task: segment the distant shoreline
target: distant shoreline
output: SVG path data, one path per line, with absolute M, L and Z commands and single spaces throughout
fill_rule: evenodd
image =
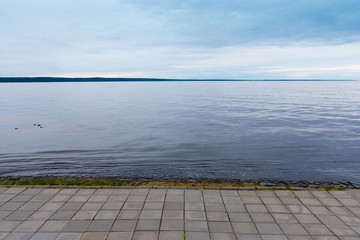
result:
M 259 79 L 255 80 L 239 79 L 174 79 L 152 78 L 116 78 L 94 77 L 85 77 L 83 78 L 79 77 L 75 78 L 61 77 L 0 77 L 0 83 L 40 83 L 45 82 L 43 83 L 52 82 L 184 82 L 188 81 L 197 82 L 213 82 L 217 81 L 220 82 L 226 82 L 233 81 L 242 82 L 247 81 L 252 82 L 265 81 L 269 82 L 274 81 L 281 81 L 285 82 L 292 81 L 319 81 L 323 82 L 334 81 L 360 81 L 358 80 L 339 80 L 309 79 Z

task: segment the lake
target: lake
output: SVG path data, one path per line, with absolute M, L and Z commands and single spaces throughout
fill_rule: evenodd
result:
M 170 82 L 92 82 L 70 83 L 0 83 L 0 175 L 31 175 L 35 176 L 52 175 L 133 176 L 159 177 L 164 176 L 186 178 L 218 178 L 329 181 L 360 182 L 360 82 L 322 81 L 226 81 L 196 82 L 192 81 Z

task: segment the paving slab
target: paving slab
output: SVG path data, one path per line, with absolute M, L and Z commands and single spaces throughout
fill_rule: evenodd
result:
M 89 240 L 93 239 L 124 240 L 183 240 L 183 234 L 187 235 L 187 240 L 279 240 L 283 239 L 292 240 L 330 240 L 335 239 L 345 240 L 360 239 L 360 190 L 356 189 L 340 191 L 304 190 L 291 191 L 287 190 L 240 190 L 190 189 L 108 188 L 98 189 L 84 188 L 80 189 L 41 188 L 11 188 L 0 188 L 0 239 L 49 240 Z

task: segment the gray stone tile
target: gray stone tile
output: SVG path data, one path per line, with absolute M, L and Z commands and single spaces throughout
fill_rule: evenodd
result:
M 275 234 L 279 235 L 283 234 L 283 233 L 279 227 L 276 223 L 255 223 L 258 230 L 260 234 L 264 235 L 271 234 Z
M 185 211 L 185 219 L 188 220 L 206 220 L 205 212 L 203 211 Z
M 81 239 L 82 240 L 105 240 L 107 238 L 108 232 L 86 232 Z
M 254 197 L 248 196 L 242 196 L 241 198 L 244 204 L 263 204 L 263 203 L 259 197 L 255 196 Z
M 290 211 L 285 207 L 287 206 L 281 205 L 266 205 L 266 206 L 269 211 L 269 212 L 274 213 L 290 213 Z
M 291 191 L 285 190 L 276 190 L 274 191 L 277 196 L 281 198 L 282 197 L 284 198 L 295 197 L 295 196 Z
M 0 232 L 10 232 L 12 231 L 22 223 L 21 221 L 6 221 L 2 220 L 1 222 L 0 220 Z
M 360 218 L 351 216 L 339 216 L 340 220 L 345 223 L 345 224 L 350 226 L 351 225 L 360 226 Z
M 98 212 L 99 211 L 78 211 L 74 216 L 72 219 L 73 220 L 91 220 L 95 217 Z
M 360 217 L 360 207 L 348 207 L 349 210 L 355 215 L 359 217 Z
M 248 190 L 239 190 L 238 192 L 241 197 L 244 196 L 251 196 L 256 197 L 257 195 L 256 191 L 252 190 L 246 191 Z
M 208 225 L 206 221 L 185 221 L 185 231 L 188 232 L 208 232 Z
M 5 218 L 13 212 L 14 211 L 0 211 L 0 220 L 4 219 Z
M 326 208 L 322 206 L 307 206 L 308 209 L 314 214 L 324 214 L 331 215 L 332 213 Z
M 236 234 L 237 240 L 262 240 L 261 236 L 257 234 L 242 234 L 238 233 L 240 234 Z
M 162 210 L 164 206 L 164 203 L 160 202 L 145 202 L 144 206 L 143 207 L 144 210 Z
M 222 197 L 239 197 L 239 195 L 237 191 L 227 190 L 220 190 L 220 193 Z
M 17 210 L 15 211 L 6 217 L 5 220 L 25 220 L 34 213 L 34 211 L 26 210 Z
M 19 210 L 33 210 L 35 211 L 40 209 L 40 207 L 45 203 L 30 202 L 28 202 L 26 203 L 19 208 Z
M 59 202 L 54 202 L 50 203 L 46 203 L 38 210 L 57 210 L 65 203 Z
M 7 202 L 0 207 L 0 210 L 3 211 L 9 211 L 9 210 L 11 211 L 16 210 L 22 206 L 23 204 L 24 206 L 24 202 L 14 202 L 10 201 L 12 202 Z
M 117 218 L 120 219 L 127 219 L 129 220 L 134 219 L 138 219 L 140 215 L 140 211 L 139 210 L 135 211 L 131 210 L 121 210 Z
M 82 211 L 97 211 L 101 209 L 104 204 L 105 203 L 86 203 L 79 209 Z
M 231 222 L 208 222 L 209 230 L 210 232 L 215 233 L 224 233 L 229 232 L 227 233 L 233 232 L 232 227 L 230 223 Z
M 344 205 L 344 206 L 349 207 L 360 207 L 360 201 L 358 201 L 353 198 L 338 198 L 336 199 Z
M 47 220 L 56 212 L 54 211 L 45 211 L 37 210 L 39 211 L 35 211 L 27 220 Z
M 184 195 L 184 193 L 185 193 L 183 189 L 168 189 L 166 193 L 168 195 Z
M 163 220 L 161 221 L 160 230 L 163 231 L 184 231 L 184 221 L 182 220 Z
M 33 195 L 35 195 L 41 192 L 43 189 L 37 188 L 28 188 L 22 192 L 22 194 Z
M 106 202 L 107 200 L 110 196 L 111 195 L 94 195 L 90 197 L 87 202 Z
M 91 196 L 92 195 L 85 195 L 79 194 L 75 194 L 75 195 L 71 197 L 68 201 L 68 203 L 84 203 L 88 201 Z
M 132 240 L 158 240 L 158 231 L 135 231 L 133 236 Z
M 262 197 L 277 197 L 275 193 L 273 191 L 269 190 L 265 190 L 261 191 L 256 191 L 257 196 Z
M 109 234 L 107 238 L 107 240 L 131 240 L 133 235 L 133 232 L 113 232 L 109 233 Z
M 299 198 L 301 202 L 305 205 L 309 205 L 308 206 L 312 205 L 317 206 L 315 205 L 322 206 L 322 203 L 315 198 Z
M 68 202 L 64 204 L 59 210 L 70 211 L 76 211 L 80 209 L 83 205 L 83 203 L 73 202 Z
M 204 196 L 204 201 L 205 203 L 214 204 L 222 204 L 223 202 L 221 197 L 219 196 Z
M 7 232 L 0 232 L 0 239 L 4 239 L 8 234 Z
M 327 225 L 327 226 L 335 235 L 340 236 L 358 236 L 350 227 L 343 225 Z
M 129 201 L 125 202 L 122 209 L 127 210 L 141 210 L 143 206 L 144 202 L 127 202 Z
M 313 240 L 313 239 L 312 237 L 308 235 L 309 236 L 301 235 L 287 235 L 288 240 Z
M 186 232 L 187 238 L 187 239 L 192 240 L 192 239 L 197 240 L 210 240 L 210 237 L 209 232 L 194 232 L 188 231 L 190 232 Z
M 136 227 L 136 231 L 152 231 L 159 230 L 160 228 L 160 220 L 139 220 Z
M 183 203 L 184 201 L 184 196 L 172 195 L 166 195 L 165 202 L 178 202 Z
M 68 222 L 69 221 L 46 221 L 39 230 L 39 232 L 61 232 L 62 230 Z
M 321 198 L 332 198 L 332 195 L 325 191 L 321 191 L 315 190 L 314 191 L 310 191 L 315 197 L 320 199 Z
M 208 221 L 229 221 L 228 214 L 225 212 L 208 212 L 206 213 Z
M 334 198 L 319 198 L 319 201 L 323 204 L 328 207 L 341 207 L 343 206 L 339 201 Z
M 189 203 L 185 203 L 185 210 L 192 211 L 190 210 L 204 211 L 205 209 L 204 204 L 202 203 L 195 203 L 191 202 Z
M 317 215 L 317 219 L 318 217 L 322 223 L 328 225 L 342 225 L 344 224 L 339 218 L 334 215 Z
M 53 196 L 54 195 L 46 194 L 38 194 L 40 195 L 36 195 L 29 201 L 32 202 L 42 202 L 44 203 L 50 200 Z
M 162 210 L 143 210 L 140 215 L 139 219 L 161 219 L 162 214 Z
M 50 218 L 52 220 L 69 220 L 75 215 L 76 211 L 58 211 L 54 213 Z
M 276 214 L 272 214 L 272 215 L 277 223 L 298 223 L 298 220 L 291 214 L 282 213 L 278 213 Z
M 183 233 L 184 235 L 183 231 L 160 231 L 159 238 L 159 240 L 182 240 L 184 239 L 183 237 Z
M 132 202 L 140 202 L 140 203 L 145 201 L 146 197 L 146 195 L 130 195 L 127 200 L 127 201 Z
M 83 234 L 81 233 L 60 233 L 60 235 L 55 239 L 58 240 L 80 240 Z
M 35 233 L 30 239 L 31 240 L 55 240 L 59 233 L 53 233 L 37 232 L 39 233 Z
M 2 193 L 5 194 L 15 194 L 15 195 L 20 193 L 24 191 L 26 189 L 24 188 L 10 187 L 12 188 L 9 188 Z
M 304 190 L 300 191 L 294 191 L 293 193 L 296 197 L 301 198 L 311 198 L 315 197 L 308 191 Z
M 111 230 L 111 231 L 118 232 L 132 232 L 134 231 L 136 226 L 137 220 L 116 220 Z
M 224 212 L 226 211 L 225 206 L 224 204 L 205 204 L 205 207 L 206 211 L 210 212 L 211 211 L 224 211 Z M 231 209 L 235 208 L 236 211 L 237 209 L 237 207 L 232 207 L 235 205 L 232 205 L 228 208 Z
M 184 203 L 178 203 L 170 202 L 166 202 L 164 205 L 164 210 L 182 210 L 180 211 L 184 210 Z
M 224 203 L 225 204 L 243 204 L 243 202 L 240 197 L 224 197 L 222 198 Z
M 236 237 L 234 233 L 211 233 L 211 236 L 213 240 L 237 240 Z
M 230 221 L 235 222 L 252 222 L 252 220 L 249 214 L 247 213 L 228 213 L 230 220 Z
M 310 214 L 294 214 L 295 218 L 301 223 L 309 224 L 313 223 L 316 224 L 320 224 L 320 222 L 314 215 Z
M 302 204 L 297 198 L 293 198 L 289 197 L 291 198 L 280 198 L 281 202 L 286 205 L 302 205 Z
M 324 225 L 320 224 L 304 224 L 305 229 L 309 232 L 310 235 L 317 236 L 330 236 L 334 234 Z
M 60 202 L 64 203 L 68 201 L 71 197 L 71 195 L 57 195 L 55 196 L 48 201 L 51 202 Z
M 8 201 L 16 196 L 17 195 L 11 194 L 0 194 L 0 202 L 4 202 Z
M 185 198 L 185 202 L 188 203 L 203 203 L 203 197 L 200 195 L 186 195 Z
M 104 203 L 104 204 L 101 209 L 104 210 L 120 210 L 122 207 L 124 203 L 125 202 L 108 202 Z
M 354 214 L 346 208 L 344 207 L 328 207 L 329 210 L 333 213 L 338 216 L 354 216 Z
M 268 212 L 267 208 L 263 205 L 255 205 L 251 204 L 247 204 L 245 205 L 248 212 L 251 213 L 266 213 Z
M 288 240 L 288 238 L 284 235 L 261 235 L 262 239 L 265 240 Z
M 112 195 L 108 198 L 107 202 L 125 202 L 128 196 L 129 195 Z
M 79 221 L 70 221 L 64 226 L 63 231 L 64 232 L 77 232 L 81 233 L 86 231 L 86 230 L 90 224 L 91 221 L 89 220 L 83 220 Z
M 114 220 L 92 220 L 90 224 L 87 229 L 88 232 L 109 232 L 113 226 Z
M 287 235 L 308 235 L 307 231 L 305 230 L 301 224 L 293 223 L 280 223 L 279 225 L 283 232 Z
M 311 237 L 315 240 L 339 240 L 339 238 L 335 236 L 313 236 Z
M 11 233 L 7 235 L 4 239 L 5 240 L 26 240 L 30 239 L 33 234 L 34 233 L 26 233 L 22 232 L 18 232 L 16 233 Z M 1 233 L 0 235 L 0 239 L 2 239 L 1 237 Z
M 24 221 L 13 231 L 18 232 L 35 232 L 43 225 L 45 221 Z
M 148 195 L 146 199 L 146 202 L 158 202 L 163 203 L 165 200 L 165 195 Z
M 20 194 L 16 196 L 10 201 L 19 202 L 26 202 L 33 198 L 34 196 L 35 195 L 24 194 Z
M 292 213 L 296 213 L 303 214 L 310 213 L 310 212 L 305 206 L 301 205 L 286 205 L 286 206 L 289 210 Z
M 264 203 L 264 204 L 269 205 L 282 205 L 282 203 L 278 198 L 274 197 L 261 197 L 261 198 Z
M 164 210 L 163 213 L 162 219 L 175 219 L 173 220 L 179 219 L 183 219 L 184 217 L 184 212 L 182 211 L 176 211 L 168 210 Z
M 261 222 L 266 223 L 266 222 L 268 223 L 275 222 L 274 218 L 270 215 L 272 214 L 266 213 L 250 213 L 251 217 L 254 222 Z
M 232 222 L 232 225 L 235 233 L 240 234 L 257 234 L 258 232 L 254 224 L 252 223 L 246 223 Z
M 97 214 L 94 219 L 107 220 L 116 219 L 118 215 L 119 211 L 120 210 L 100 210 Z

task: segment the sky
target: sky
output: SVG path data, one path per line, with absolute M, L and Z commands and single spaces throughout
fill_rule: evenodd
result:
M 203 79 L 360 79 L 360 0 L 354 0 L 225 0 L 40 0 L 0 0 L 0 77 L 37 76 L 72 77 L 131 77 Z

